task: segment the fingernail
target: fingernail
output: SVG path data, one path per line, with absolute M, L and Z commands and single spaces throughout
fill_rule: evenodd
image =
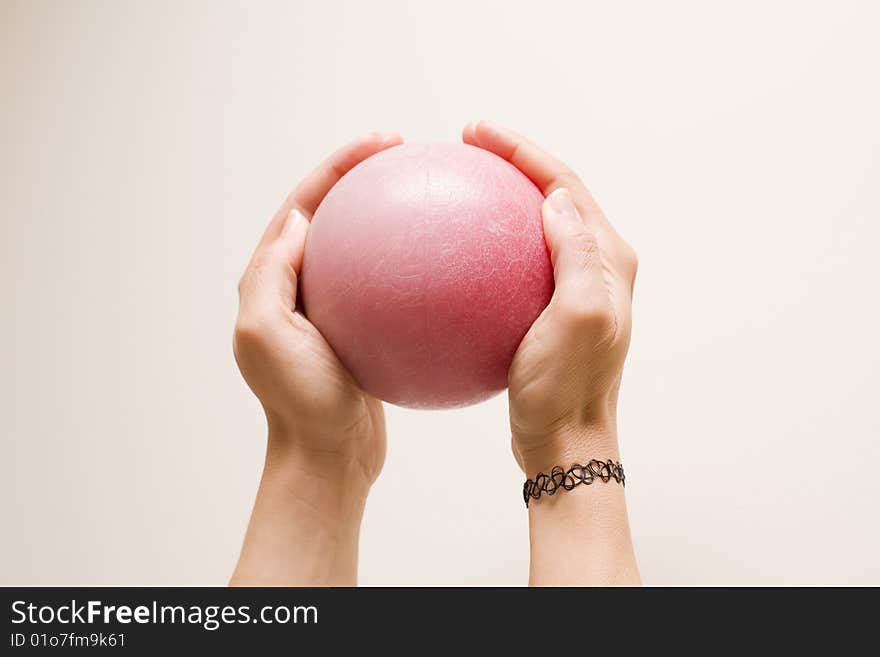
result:
M 289 213 L 282 230 L 282 236 L 287 234 L 296 226 L 306 219 L 298 209 L 294 208 Z
M 558 213 L 577 217 L 577 211 L 575 207 L 571 196 L 568 190 L 564 188 L 560 188 L 552 192 L 548 198 L 551 208 Z

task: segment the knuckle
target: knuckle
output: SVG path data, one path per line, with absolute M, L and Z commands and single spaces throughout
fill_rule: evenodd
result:
M 255 253 L 246 273 L 246 275 L 252 275 L 259 276 L 270 266 L 273 254 L 271 248 L 265 247 Z
M 239 280 L 238 285 L 239 298 L 242 298 L 264 282 L 267 277 L 269 272 L 273 265 L 275 254 L 271 248 L 263 248 L 254 253 L 251 260 Z
M 585 264 L 591 264 L 600 260 L 601 256 L 597 236 L 594 232 L 584 229 L 579 236 L 579 241 L 580 251 L 585 260 Z
M 566 188 L 574 196 L 576 204 L 578 199 L 582 197 L 582 192 L 586 189 L 583 182 L 576 172 L 564 164 L 562 168 L 556 177 L 557 186 Z
M 578 175 L 568 164 L 560 163 L 557 175 L 557 180 L 562 186 L 575 185 L 582 185 L 583 183 Z
M 586 299 L 578 299 L 570 296 L 560 299 L 559 309 L 569 325 L 579 332 L 583 332 L 603 337 L 613 333 L 616 327 L 616 320 L 613 310 L 608 303 Z
M 259 315 L 250 314 L 245 316 L 239 316 L 236 322 L 234 330 L 233 341 L 236 351 L 245 351 L 261 347 L 266 343 L 269 332 L 269 323 L 267 319 Z
M 579 227 L 574 229 L 571 239 L 570 245 L 572 257 L 577 263 L 580 268 L 585 272 L 585 275 L 591 275 L 589 272 L 597 271 L 602 266 L 602 257 L 596 234 L 585 227 Z
M 580 311 L 575 317 L 576 325 L 583 330 L 600 337 L 606 337 L 614 332 L 616 322 L 613 311 L 605 304 L 589 304 Z

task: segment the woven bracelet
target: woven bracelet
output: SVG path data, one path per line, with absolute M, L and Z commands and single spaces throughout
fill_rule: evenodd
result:
M 540 471 L 535 478 L 526 480 L 523 487 L 523 498 L 527 509 L 531 500 L 540 498 L 543 492 L 551 496 L 561 489 L 569 491 L 580 484 L 590 485 L 598 479 L 605 483 L 613 479 L 625 487 L 625 476 L 622 464 L 611 459 L 604 461 L 592 459 L 586 465 L 574 464 L 567 470 L 558 465 L 553 467 L 549 475 Z

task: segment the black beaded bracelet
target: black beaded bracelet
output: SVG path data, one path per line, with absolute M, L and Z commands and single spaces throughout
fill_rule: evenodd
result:
M 604 461 L 592 459 L 586 465 L 574 464 L 567 470 L 558 465 L 553 467 L 550 474 L 539 472 L 534 480 L 529 479 L 524 483 L 523 492 L 523 498 L 527 509 L 531 499 L 537 499 L 544 493 L 551 496 L 555 494 L 560 488 L 569 491 L 579 484 L 590 485 L 597 479 L 605 483 L 613 479 L 625 487 L 625 476 L 622 464 L 611 459 Z

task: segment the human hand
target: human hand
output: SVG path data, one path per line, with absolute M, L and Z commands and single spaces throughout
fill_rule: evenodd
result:
M 616 233 L 576 173 L 531 142 L 503 128 L 483 122 L 464 128 L 463 141 L 488 150 L 513 163 L 539 187 L 546 198 L 542 208 L 544 233 L 554 270 L 555 290 L 550 302 L 526 334 L 513 358 L 508 377 L 509 409 L 513 452 L 518 463 L 529 478 L 558 465 L 564 469 L 596 459 L 620 461 L 616 425 L 617 397 L 631 332 L 631 302 L 637 262 L 633 249 Z M 532 584 L 634 584 L 640 582 L 630 537 L 622 485 L 612 483 L 578 487 L 553 496 L 545 496 L 529 505 Z
M 530 475 L 543 468 L 596 456 L 616 456 L 616 407 L 623 366 L 630 339 L 632 294 L 637 265 L 635 252 L 614 230 L 586 188 L 574 172 L 529 141 L 501 128 L 483 122 L 465 129 L 464 141 L 491 151 L 510 161 L 532 179 L 547 198 L 542 208 L 544 232 L 554 270 L 555 290 L 551 301 L 522 340 L 509 369 L 509 401 L 513 451 L 520 466 Z
M 239 284 L 240 306 L 234 334 L 234 353 L 243 377 L 264 408 L 269 428 L 265 470 L 233 584 L 352 584 L 356 576 L 357 535 L 367 492 L 383 466 L 386 441 L 382 402 L 362 391 L 316 328 L 296 309 L 297 285 L 310 218 L 328 191 L 346 172 L 371 155 L 402 142 L 398 135 L 371 134 L 340 149 L 306 178 L 289 196 L 265 231 Z

